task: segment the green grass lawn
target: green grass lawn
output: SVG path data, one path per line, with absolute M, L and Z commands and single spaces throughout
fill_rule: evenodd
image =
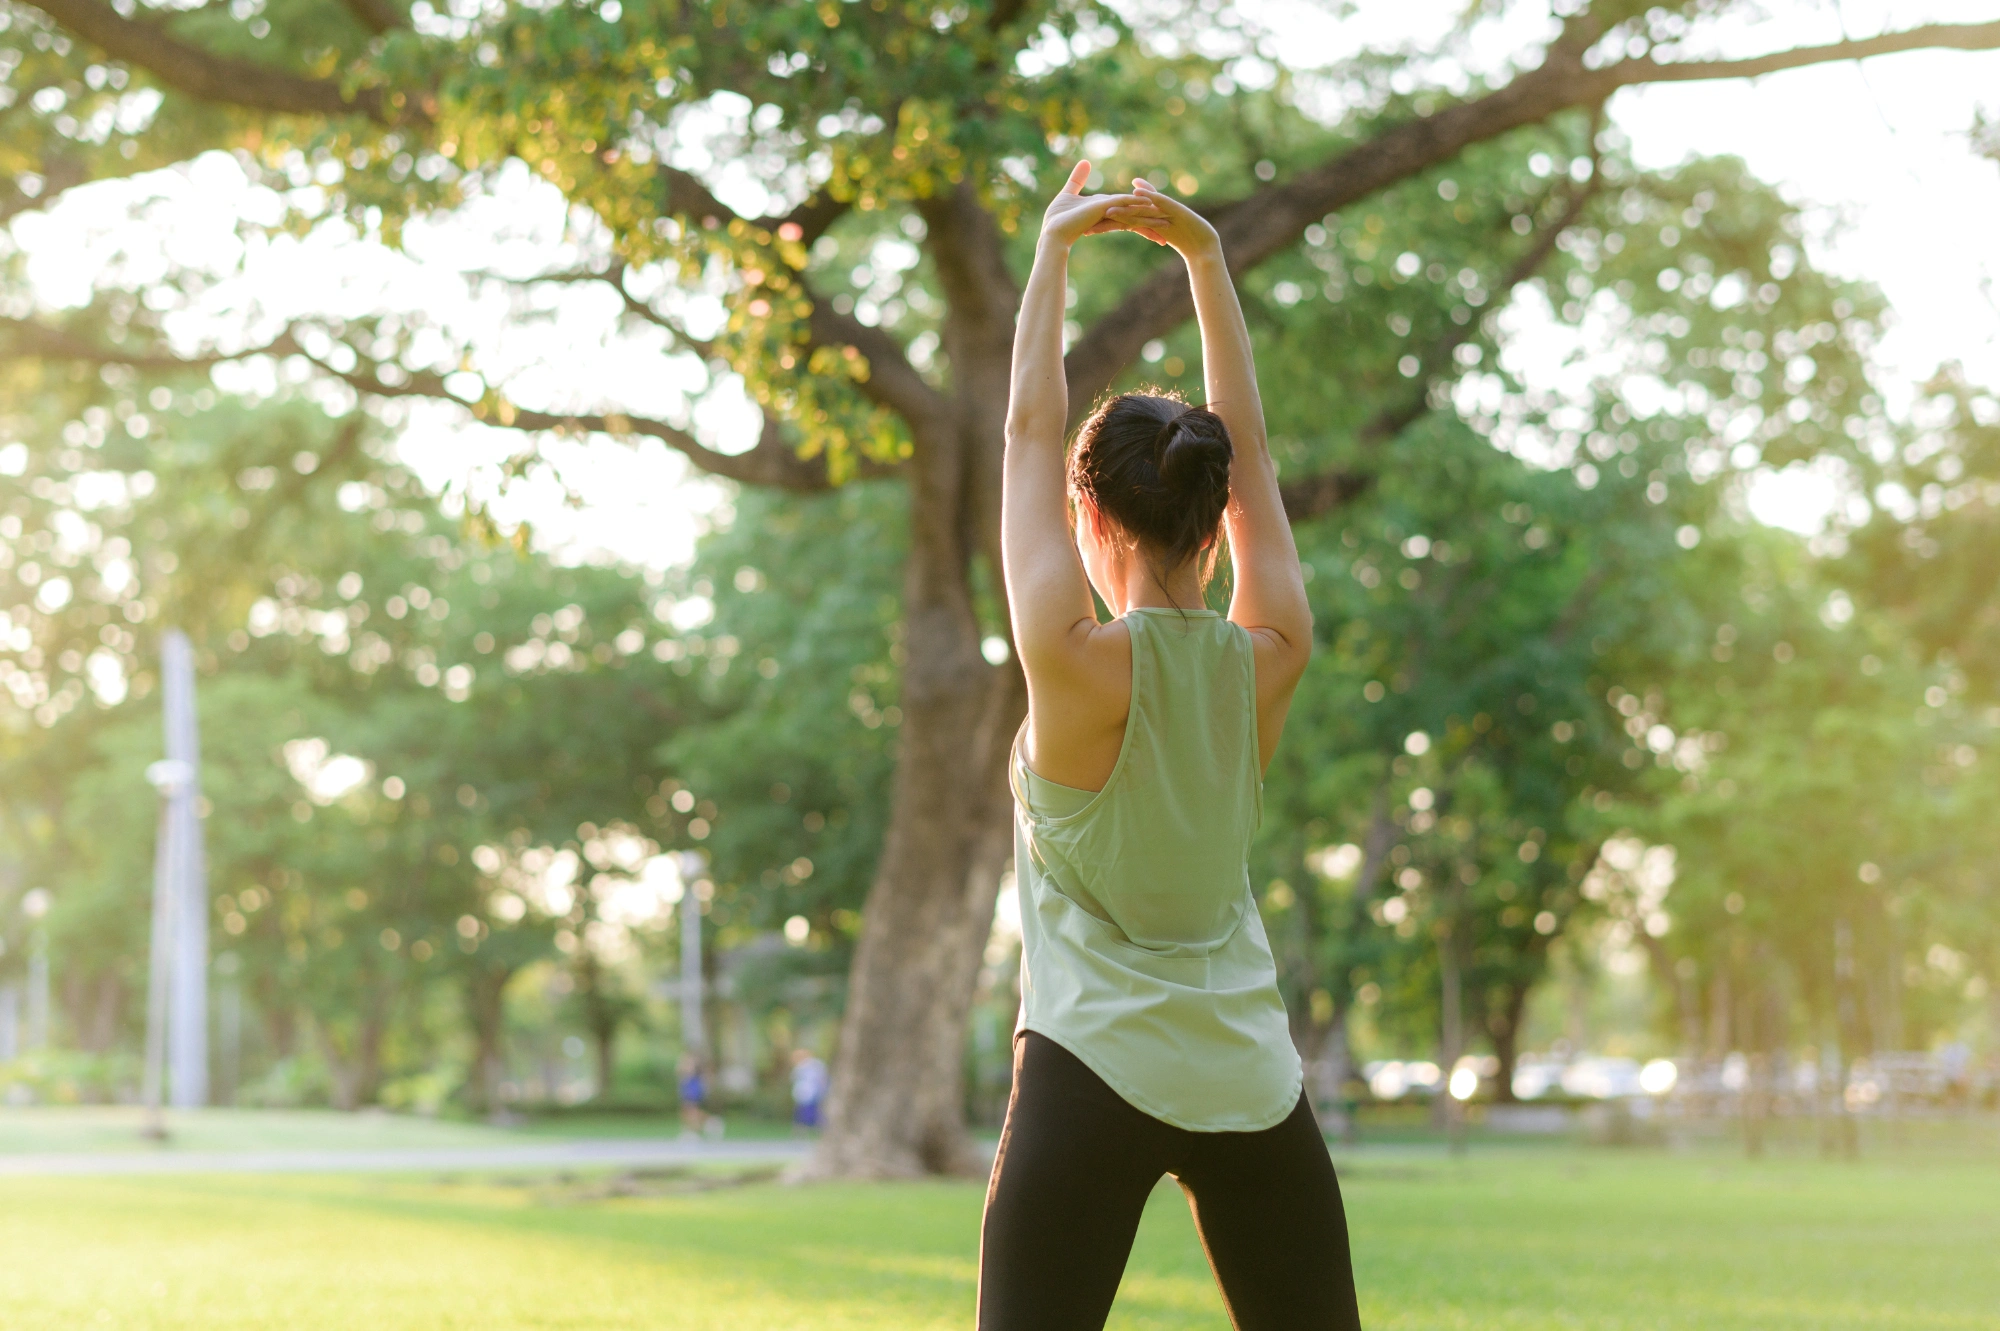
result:
M 794 1188 L 762 1184 L 680 1195 L 608 1198 L 587 1187 L 405 1179 L 203 1177 L 0 1180 L 0 1322 L 11 1331 L 102 1326 L 155 1329 L 639 1328 L 768 1331 L 968 1327 L 982 1190 L 970 1182 Z M 1364 1318 L 1370 1328 L 1590 1328 L 1594 1331 L 1823 1331 L 2000 1327 L 2000 1165 L 1991 1154 L 1882 1153 L 1853 1166 L 1794 1156 L 1752 1164 L 1715 1149 L 1686 1153 L 1494 1148 L 1453 1163 L 1429 1149 L 1377 1149 L 1351 1162 L 1345 1174 Z M 1123 1328 L 1218 1328 L 1226 1325 L 1179 1193 L 1166 1186 L 1153 1199 L 1111 1325 Z

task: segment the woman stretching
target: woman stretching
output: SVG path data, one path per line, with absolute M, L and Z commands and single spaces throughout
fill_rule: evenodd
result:
M 1017 326 L 1004 467 L 1003 548 L 1013 630 L 1029 688 L 1029 714 L 1012 760 L 1024 948 L 1014 1084 L 982 1222 L 979 1331 L 1100 1329 L 1112 1304 L 1146 1199 L 1163 1173 L 1180 1182 L 1236 1328 L 1297 1330 L 1359 1327 L 1343 1208 L 1328 1153 L 1306 1098 L 1268 943 L 1249 887 L 1246 852 L 1261 813 L 1261 782 L 1310 651 L 1312 621 L 1265 437 L 1247 330 L 1213 229 L 1195 212 L 1137 180 L 1130 194 L 1082 196 L 1083 162 L 1047 210 Z M 1203 341 L 1207 410 L 1154 394 L 1113 397 L 1082 424 L 1066 464 L 1062 440 L 1069 408 L 1061 349 L 1068 250 L 1083 235 L 1130 230 L 1177 250 L 1189 270 Z M 1205 608 L 1203 591 L 1225 532 L 1236 581 L 1227 619 Z M 1098 622 L 1092 587 L 1117 617 Z

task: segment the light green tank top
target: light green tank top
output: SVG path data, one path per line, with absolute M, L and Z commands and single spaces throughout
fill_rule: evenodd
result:
M 1303 1082 L 1268 943 L 1249 884 L 1246 855 L 1261 814 L 1253 648 L 1247 632 L 1213 612 L 1146 608 L 1126 612 L 1132 650 L 1131 706 L 1120 753 L 1103 790 L 1094 793 L 1050 783 L 1027 768 L 1017 738 L 1011 765 L 1016 806 L 1015 862 L 1023 931 L 1021 1030 L 1035 1030 L 1073 1053 L 1133 1106 L 1174 1126 L 1196 1131 L 1259 1131 L 1281 1122 L 1297 1104 Z

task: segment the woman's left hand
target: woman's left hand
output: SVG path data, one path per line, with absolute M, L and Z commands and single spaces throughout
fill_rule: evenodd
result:
M 1066 184 L 1050 203 L 1043 219 L 1042 238 L 1067 247 L 1082 237 L 1113 231 L 1136 229 L 1116 215 L 1120 210 L 1137 209 L 1141 215 L 1152 216 L 1155 209 L 1135 193 L 1086 195 L 1081 192 L 1091 170 L 1089 161 L 1079 161 L 1074 167 Z
M 1109 211 L 1109 217 L 1121 227 L 1134 231 L 1159 244 L 1172 247 L 1188 260 L 1216 252 L 1219 248 L 1219 239 L 1213 226 L 1184 203 L 1162 192 L 1142 178 L 1134 178 L 1134 202 L 1118 204 Z

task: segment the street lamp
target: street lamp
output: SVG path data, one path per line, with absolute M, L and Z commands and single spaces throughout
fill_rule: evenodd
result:
M 703 1016 L 703 992 L 701 930 L 701 900 L 698 885 L 708 863 L 701 851 L 688 850 L 678 854 L 678 868 L 682 883 L 681 914 L 681 999 L 682 1045 L 684 1052 L 700 1058 L 705 1052 L 706 1040 Z
M 147 777 L 163 797 L 155 865 L 154 921 L 149 992 L 146 1092 L 151 1136 L 163 1132 L 159 1107 L 162 1090 L 169 1090 L 175 1108 L 195 1108 L 208 1103 L 208 903 L 201 822 L 198 722 L 195 709 L 194 654 L 187 636 L 176 629 L 163 635 L 161 664 L 165 758 L 147 767 Z
M 175 930 L 175 913 L 180 861 L 178 803 L 193 785 L 194 771 L 192 765 L 174 757 L 150 763 L 145 774 L 161 798 L 156 841 L 143 1091 L 146 1114 L 144 1134 L 158 1140 L 166 1135 L 162 1112 L 166 1033 Z
M 47 928 L 43 921 L 51 905 L 51 895 L 46 888 L 34 888 L 24 895 L 20 907 L 23 915 L 33 924 L 34 933 L 29 962 L 28 1048 L 42 1049 L 48 1046 L 49 1000 L 49 981 Z

